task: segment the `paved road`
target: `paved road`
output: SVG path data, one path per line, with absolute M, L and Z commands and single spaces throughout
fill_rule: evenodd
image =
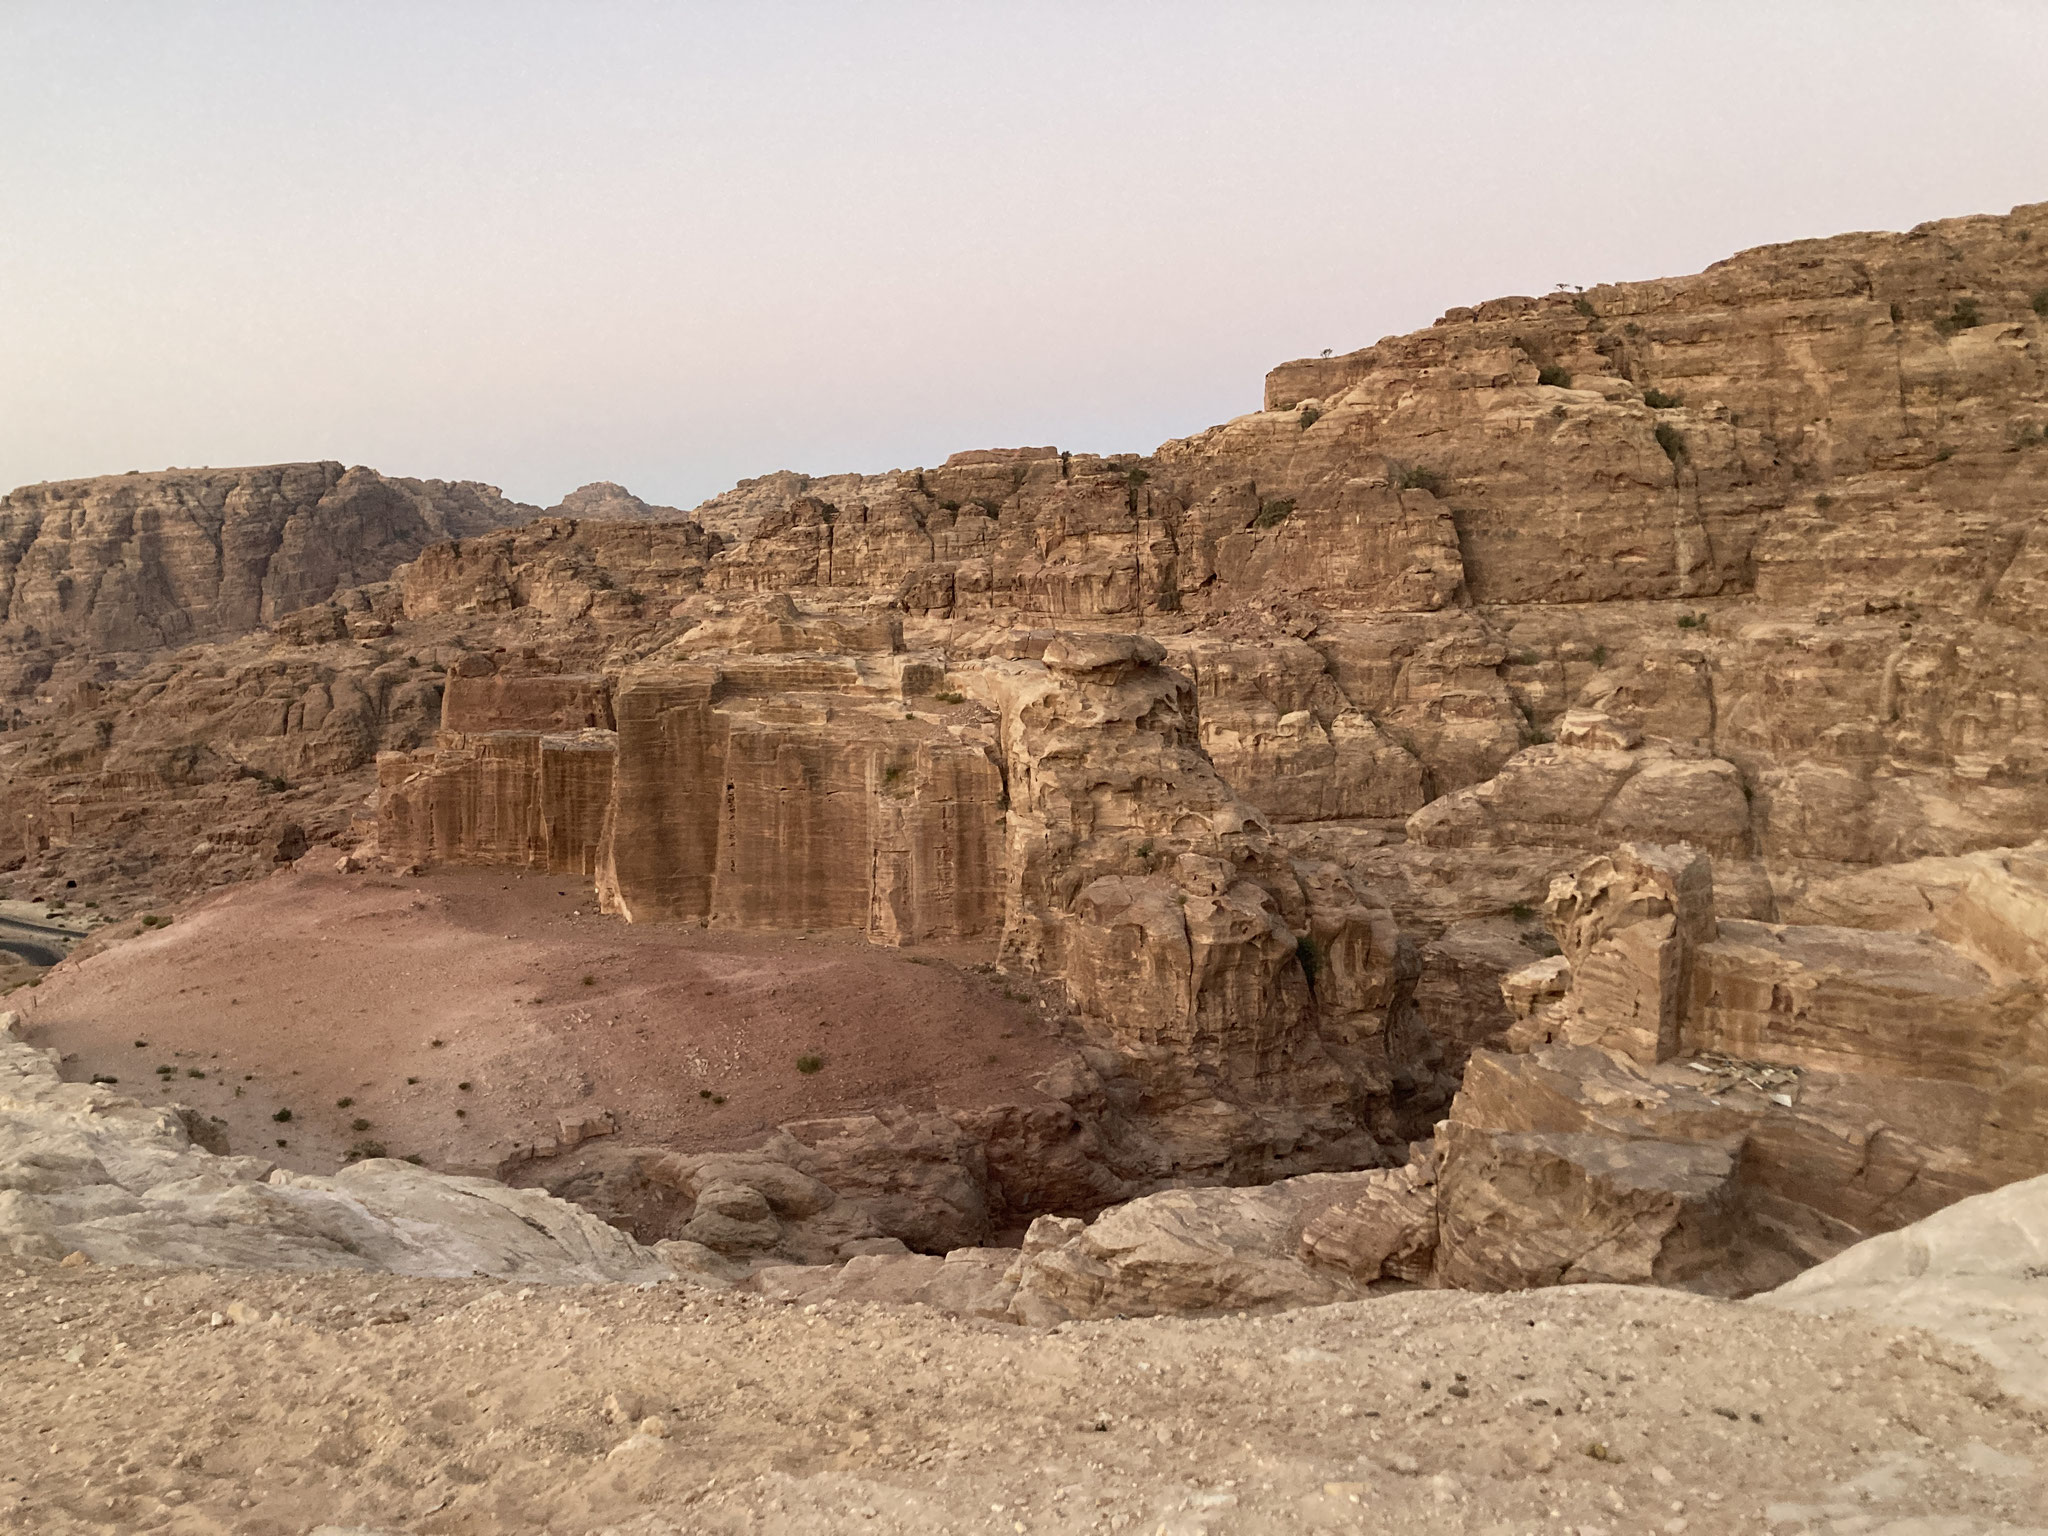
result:
M 39 966 L 54 966 L 67 952 L 69 943 L 80 936 L 75 930 L 31 920 L 0 916 L 0 949 Z

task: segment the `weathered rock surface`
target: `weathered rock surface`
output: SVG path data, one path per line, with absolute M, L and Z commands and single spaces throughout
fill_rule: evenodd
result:
M 489 1276 L 552 1283 L 653 1280 L 668 1276 L 668 1267 L 629 1237 L 565 1201 L 483 1179 L 450 1177 L 387 1158 L 356 1163 L 329 1177 L 288 1173 L 257 1157 L 217 1155 L 201 1146 L 207 1127 L 188 1123 L 174 1108 L 149 1108 L 104 1086 L 63 1083 L 52 1060 L 15 1037 L 16 1014 L 0 1014 L 0 1248 L 19 1257 L 56 1259 L 75 1252 L 100 1263 L 227 1268 L 362 1269 L 418 1276 Z
M 1332 1205 L 1362 1193 L 1373 1174 L 1314 1174 L 1257 1187 L 1184 1189 L 1162 1192 L 1114 1208 L 1090 1223 L 1046 1216 L 1033 1224 L 1017 1266 L 1011 1315 L 1020 1321 L 1043 1325 L 1069 1319 L 1258 1309 L 1322 1304 L 1364 1294 L 1345 1269 L 1302 1261 L 1303 1231 Z
M 1761 1304 L 1826 1315 L 1857 1314 L 1893 1326 L 1918 1328 L 1968 1346 L 1995 1366 L 2006 1392 L 2048 1406 L 2048 1231 L 2048 1177 L 2037 1177 L 1962 1201 L 1911 1226 L 1864 1241 L 1755 1300 Z
M 1747 251 L 1694 277 L 1484 303 L 1357 353 L 1276 368 L 1262 410 L 1140 456 L 987 449 L 921 471 L 751 480 L 681 521 L 600 484 L 525 527 L 434 542 L 386 588 L 347 587 L 275 620 L 270 653 L 225 645 L 152 665 L 15 649 L 0 678 L 17 730 L 0 735 L 0 835 L 32 881 L 116 875 L 115 843 L 145 847 L 168 882 L 225 879 L 286 848 L 376 835 L 392 860 L 477 859 L 593 879 L 615 913 L 743 927 L 844 927 L 893 943 L 980 938 L 1064 999 L 1089 1052 L 1063 1098 L 1101 1146 L 1004 1175 L 1047 1199 L 1372 1165 L 1428 1130 L 1461 1082 L 1512 1102 L 1490 1061 L 1606 1086 L 1613 1053 L 1661 1094 L 1705 1057 L 1800 1077 L 1729 1142 L 1486 1118 L 1468 1094 L 1437 1198 L 1464 1211 L 1435 1260 L 1478 1277 L 1498 1236 L 1503 1284 L 1610 1260 L 1615 1274 L 1741 1289 L 1771 1266 L 1694 1272 L 1693 1243 L 1731 1189 L 1736 1251 L 1812 1260 L 1963 1193 L 2044 1167 L 2040 917 L 2028 844 L 2048 822 L 2047 373 L 2036 293 L 2048 287 L 2048 204 L 2004 215 Z M 1487 1203 L 1516 1183 L 1553 1192 L 1600 1243 L 1517 1249 Z M 1532 917 L 1558 875 L 1582 881 L 1559 972 Z M 1610 850 L 1684 844 L 1711 875 L 1621 867 Z M 281 778 L 305 799 L 290 817 L 258 802 Z
M 431 544 L 481 533 L 530 516 L 533 509 L 506 502 L 493 486 L 396 479 L 330 462 L 227 470 L 172 470 L 21 487 L 0 500 L 0 642 L 84 646 L 98 652 L 141 650 L 231 635 L 324 600 L 337 591 L 383 580 Z

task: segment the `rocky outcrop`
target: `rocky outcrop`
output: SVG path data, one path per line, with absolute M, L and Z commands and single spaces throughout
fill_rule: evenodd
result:
M 1506 988 L 1518 1018 L 1506 1041 L 1524 1054 L 1476 1053 L 1437 1142 L 1438 1279 L 1480 1289 L 1554 1282 L 1596 1255 L 1609 1264 L 1618 1233 L 1639 1245 L 1631 1271 L 1601 1278 L 1674 1281 L 1736 1292 L 1938 1210 L 1951 1201 L 2048 1168 L 2047 1009 L 2033 948 L 2048 931 L 2048 893 L 2037 858 L 1986 862 L 1968 906 L 1959 895 L 1941 921 L 1950 937 L 1715 919 L 1708 859 L 1690 850 L 1628 846 L 1555 883 L 1548 914 L 1564 954 L 1515 974 Z
M 2038 1177 L 1962 1201 L 1911 1226 L 1864 1241 L 1755 1300 L 1759 1304 L 1824 1315 L 1857 1314 L 1889 1326 L 1916 1328 L 1968 1346 L 1992 1364 L 2006 1393 L 2048 1407 L 2048 1255 L 2048 1177 Z
M 353 587 L 380 581 L 432 544 L 505 526 L 533 513 L 482 484 L 386 478 L 368 469 L 329 462 L 226 470 L 173 470 L 25 486 L 0 499 L 0 639 L 34 646 L 73 645 L 104 653 L 173 646 L 240 633 Z
M 586 520 L 668 523 L 690 521 L 691 514 L 673 507 L 650 504 L 614 482 L 600 481 L 587 484 L 569 493 L 542 514 L 547 517 Z
M 1258 1187 L 1172 1190 L 1118 1206 L 1087 1225 L 1072 1219 L 1040 1218 L 1027 1236 L 1013 1276 L 1017 1289 L 1009 1314 L 1019 1321 L 1042 1325 L 1078 1318 L 1271 1309 L 1350 1299 L 1364 1293 L 1344 1269 L 1302 1261 L 1303 1234 L 1331 1205 L 1356 1193 L 1369 1175 L 1319 1173 Z
M 483 1179 L 446 1176 L 391 1158 L 357 1163 L 328 1178 L 287 1172 L 258 1157 L 217 1155 L 202 1144 L 217 1138 L 187 1110 L 147 1107 L 104 1086 L 62 1083 L 53 1061 L 15 1036 L 16 1015 L 0 1013 L 0 1249 L 20 1257 L 57 1259 L 76 1252 L 97 1263 L 243 1268 L 376 1270 L 405 1275 L 489 1276 L 543 1283 L 655 1280 L 668 1275 L 667 1266 L 631 1239 L 568 1202 Z
M 1449 1116 L 1430 1173 L 1318 1250 L 1485 1286 L 1597 1275 L 1739 1290 L 2042 1162 L 2037 854 L 2022 851 L 2048 821 L 2047 617 L 2048 393 L 2035 291 L 2048 285 L 2048 204 L 1994 217 L 1748 251 L 1695 277 L 1480 304 L 1360 352 L 1276 369 L 1263 409 L 1141 456 L 984 449 L 910 472 L 752 480 L 679 522 L 598 485 L 525 527 L 436 542 L 380 592 L 358 587 L 273 619 L 274 656 L 193 654 L 149 692 L 130 663 L 10 656 L 0 831 L 45 880 L 82 865 L 137 803 L 157 809 L 215 770 L 327 785 L 292 825 L 316 843 L 368 819 L 363 754 L 380 750 L 377 837 L 393 860 L 480 859 L 589 877 L 614 913 L 742 927 L 842 927 L 892 942 L 981 937 L 1068 1005 L 1082 1054 L 1057 1097 L 1102 1143 L 1085 1158 L 1010 1169 L 1044 1203 L 1185 1181 L 1369 1168 Z M 1385 1223 L 1426 1203 L 1437 1224 L 1383 1244 Z M 1514 1223 L 1547 1200 L 1558 1215 L 1547 1239 Z M 1046 1147 L 1049 1127 L 1019 1120 L 1016 1145 Z M 172 716 L 203 694 L 202 729 Z

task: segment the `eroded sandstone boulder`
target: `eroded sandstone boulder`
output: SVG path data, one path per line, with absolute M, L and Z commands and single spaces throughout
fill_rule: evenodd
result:
M 197 1145 L 176 1108 L 149 1108 L 106 1087 L 62 1082 L 50 1057 L 20 1041 L 15 1014 L 0 1014 L 0 1249 L 50 1260 L 75 1252 L 102 1263 L 240 1268 L 363 1269 L 413 1275 L 491 1276 L 545 1283 L 657 1280 L 668 1276 L 668 1267 L 634 1240 L 566 1201 L 484 1179 L 437 1174 L 398 1159 L 376 1159 L 350 1165 L 330 1177 L 290 1173 L 255 1157 L 218 1156 Z

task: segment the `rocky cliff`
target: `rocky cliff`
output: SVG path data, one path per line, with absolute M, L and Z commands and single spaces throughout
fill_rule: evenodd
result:
M 391 582 L 275 617 L 271 635 L 170 661 L 154 682 L 56 669 L 20 709 L 4 834 L 38 881 L 62 876 L 170 805 L 226 807 L 171 785 L 183 761 L 314 783 L 300 837 L 375 838 L 390 860 L 503 862 L 588 877 L 619 916 L 742 927 L 846 927 L 892 943 L 976 938 L 1065 998 L 1080 1056 L 1057 1096 L 1103 1137 L 1104 1188 L 1372 1167 L 1441 1126 L 1373 1198 L 1405 1220 L 1388 1273 L 1476 1286 L 1599 1276 L 1742 1288 L 2048 1161 L 2039 1088 L 2043 933 L 2033 854 L 2048 796 L 2048 204 L 1987 217 L 1747 251 L 1694 277 L 1486 302 L 1358 352 L 1276 368 L 1261 410 L 1140 456 L 983 449 L 914 472 L 750 480 L 685 520 L 624 520 L 605 486 L 524 527 L 425 544 Z M 203 732 L 172 715 L 218 695 Z M 1367 1253 L 1331 1227 L 1325 1253 Z
M 382 580 L 430 543 L 477 534 L 532 515 L 533 509 L 505 501 L 495 488 L 474 483 L 392 479 L 367 469 L 328 462 L 221 470 L 172 470 L 34 485 L 0 497 L 0 643 L 79 646 L 98 652 L 145 650 L 234 635 L 350 588 Z

